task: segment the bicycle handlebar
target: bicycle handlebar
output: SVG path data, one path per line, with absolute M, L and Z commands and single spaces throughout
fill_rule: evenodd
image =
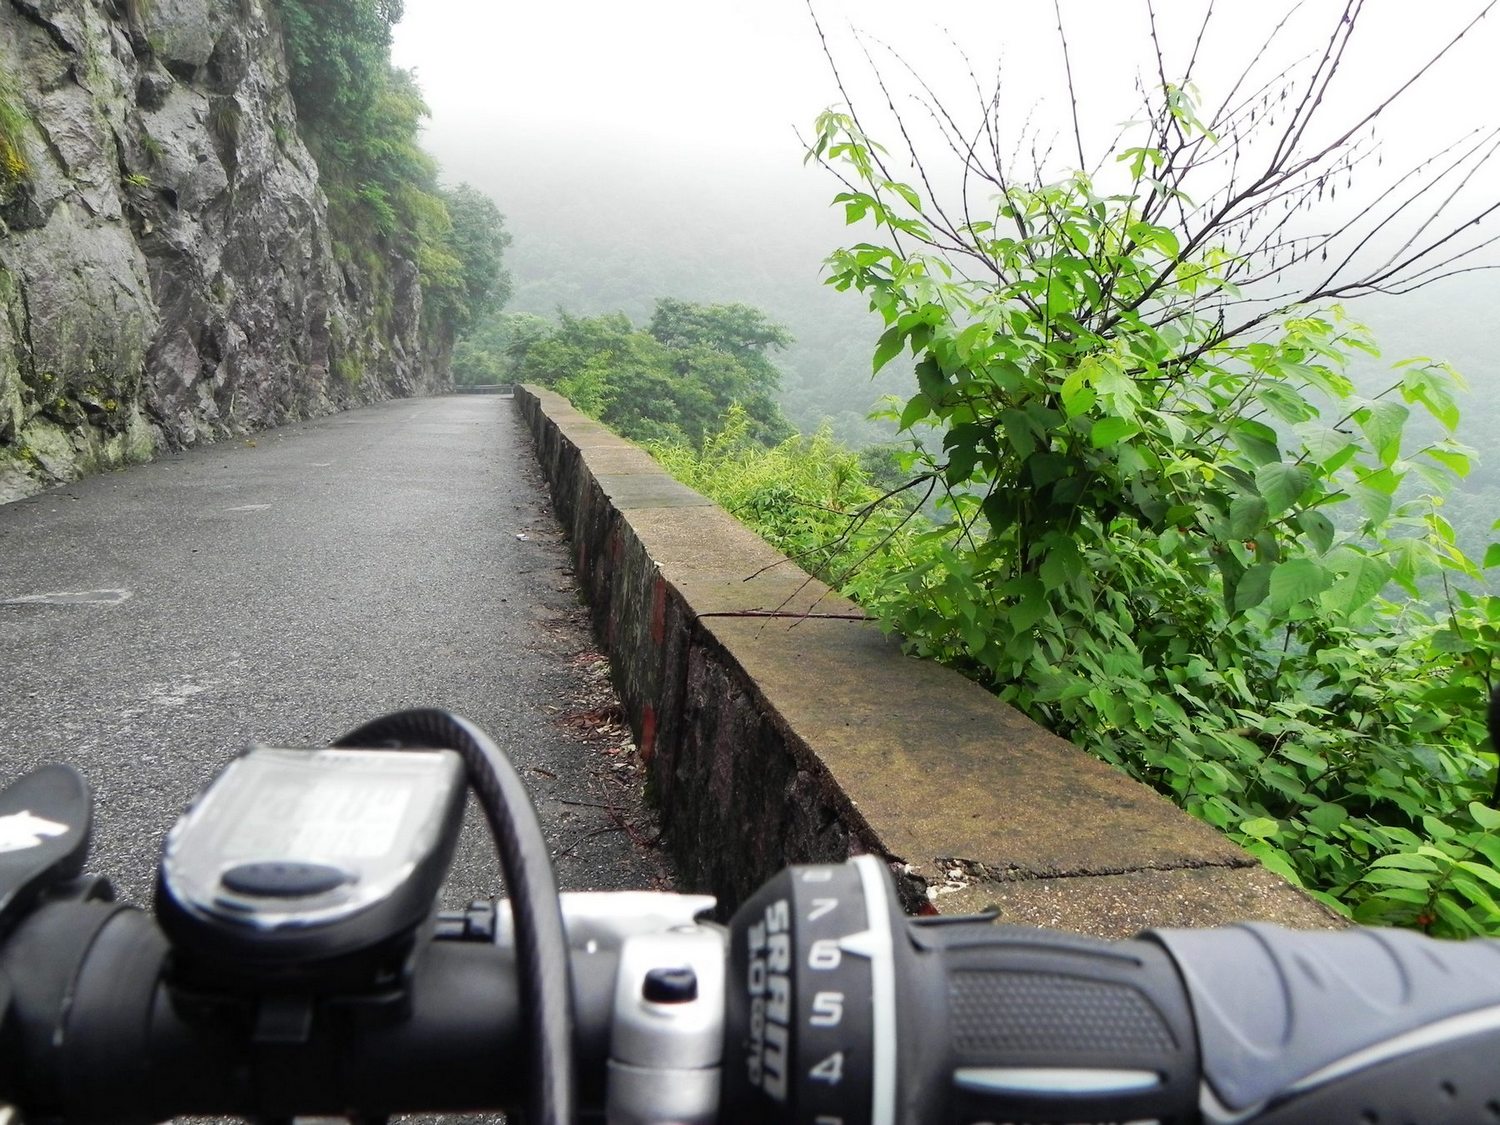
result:
M 1301 933 L 1257 924 L 1212 931 L 1164 931 L 1114 944 L 972 920 L 890 920 L 891 1022 L 881 1028 L 881 954 L 868 926 L 840 934 L 839 910 L 864 911 L 859 865 L 790 869 L 744 910 L 728 932 L 682 921 L 707 903 L 687 896 L 566 896 L 582 1100 L 617 1121 L 798 1121 L 809 1125 L 1002 1121 L 1486 1122 L 1500 1119 L 1500 942 L 1442 943 L 1404 932 Z M 0 949 L 0 982 L 10 1010 L 1 1071 L 5 1097 L 38 1121 L 149 1122 L 187 1113 L 260 1117 L 513 1109 L 523 1102 L 528 1051 L 514 952 L 503 923 L 495 941 L 433 940 L 416 956 L 406 996 L 267 1005 L 174 991 L 169 982 L 170 946 L 146 913 L 116 903 L 68 900 L 39 907 Z M 684 1001 L 642 999 L 653 970 L 682 971 L 684 936 L 702 946 L 694 975 L 729 952 L 730 980 Z M 755 970 L 757 928 L 781 916 L 785 902 L 785 963 L 766 931 L 761 971 Z M 663 1026 L 630 1030 L 640 1012 Z
M 1113 1121 L 1274 1125 L 1334 1121 L 1379 1125 L 1500 1123 L 1500 941 L 1448 943 L 1401 931 L 1298 932 L 1256 923 L 1206 931 L 1159 930 L 1119 943 L 991 923 L 991 918 L 904 918 L 888 868 L 874 856 L 789 869 L 761 887 L 724 928 L 699 920 L 714 902 L 703 896 L 627 892 L 560 895 L 572 1013 L 571 1048 L 584 1113 L 627 1125 L 651 1122 L 882 1125 Z M 463 912 L 435 914 L 391 944 L 351 947 L 345 959 L 258 978 L 251 970 L 222 985 L 201 945 L 177 949 L 148 914 L 109 900 L 107 884 L 77 875 L 87 831 L 60 811 L 77 798 L 60 772 L 31 785 L 22 815 L 50 839 L 0 852 L 0 1097 L 33 1121 L 148 1122 L 191 1113 L 266 1118 L 350 1114 L 364 1121 L 407 1111 L 519 1110 L 530 1099 L 538 1049 L 510 904 L 479 901 Z M 237 864 L 239 882 L 269 879 L 267 864 Z

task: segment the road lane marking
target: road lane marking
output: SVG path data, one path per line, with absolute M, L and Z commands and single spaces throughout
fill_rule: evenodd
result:
M 26 595 L 0 600 L 0 605 L 44 604 L 51 605 L 118 604 L 132 596 L 132 591 L 114 588 L 84 591 L 54 592 Z

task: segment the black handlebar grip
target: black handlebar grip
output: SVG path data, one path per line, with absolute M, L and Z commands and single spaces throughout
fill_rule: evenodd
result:
M 1191 1015 L 1182 983 L 1164 949 L 1145 941 L 1106 943 L 1063 934 L 954 920 L 907 922 L 901 969 L 903 1121 L 962 1123 L 977 1122 L 1139 1121 L 1188 1122 L 1196 1117 L 1198 1061 Z
M 1441 942 L 1404 930 L 1351 930 L 1337 933 L 1292 931 L 1263 923 L 1207 931 L 1165 930 L 1149 935 L 1170 952 L 1186 982 L 1198 1027 L 1203 1073 L 1202 1110 L 1205 1121 L 1253 1121 L 1260 1125 L 1340 1121 L 1410 1125 L 1500 1123 L 1500 941 Z
M 303 1042 L 262 1041 L 254 1035 L 253 1015 L 237 993 L 224 999 L 175 993 L 164 979 L 169 947 L 150 917 L 135 908 L 110 903 L 64 901 L 38 908 L 0 948 L 0 1101 L 24 1107 L 27 1120 L 144 1125 L 180 1114 L 282 1118 L 356 1113 L 367 1119 L 412 1111 L 468 1111 L 515 1108 L 523 1099 L 529 1042 L 521 1012 L 517 968 L 510 948 L 479 942 L 433 942 L 414 959 L 408 1007 L 320 1003 Z M 576 1046 L 582 1068 L 602 1086 L 608 1052 L 618 955 L 611 950 L 574 951 L 572 976 L 579 1019 Z M 591 1103 L 603 1104 L 603 1089 L 590 1089 Z

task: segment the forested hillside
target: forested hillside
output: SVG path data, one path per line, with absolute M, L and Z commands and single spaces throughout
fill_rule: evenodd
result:
M 902 380 L 890 374 L 872 382 L 869 355 L 880 328 L 878 320 L 822 283 L 822 260 L 840 238 L 841 212 L 828 206 L 831 182 L 819 169 L 804 169 L 801 176 L 775 177 L 746 170 L 743 192 L 730 201 L 710 191 L 697 169 L 674 169 L 647 180 L 624 176 L 609 186 L 610 205 L 601 207 L 595 191 L 560 192 L 537 189 L 498 153 L 463 153 L 463 173 L 504 201 L 515 240 L 506 257 L 515 285 L 507 310 L 554 320 L 560 311 L 584 317 L 619 312 L 638 324 L 650 317 L 655 299 L 666 294 L 700 304 L 741 303 L 755 307 L 786 328 L 792 342 L 772 358 L 782 373 L 779 401 L 793 425 L 811 432 L 827 419 L 843 439 L 858 447 L 890 436 L 890 426 L 871 423 L 867 416 L 881 394 L 898 390 Z M 547 166 L 550 147 L 543 145 L 526 155 L 526 165 Z M 694 206 L 678 210 L 663 194 L 663 185 Z M 447 151 L 448 143 L 439 123 L 434 126 L 434 145 Z
M 528 190 L 528 179 L 498 165 L 499 154 L 465 153 L 460 162 L 466 173 L 505 201 L 515 242 L 506 255 L 515 290 L 505 310 L 555 322 L 560 310 L 579 317 L 620 311 L 637 324 L 649 318 L 654 300 L 665 293 L 698 303 L 746 303 L 787 328 L 793 343 L 772 357 L 782 374 L 779 402 L 794 426 L 809 434 L 827 420 L 836 436 L 856 449 L 891 440 L 895 426 L 867 418 L 882 396 L 905 391 L 910 374 L 891 366 L 872 377 L 871 353 L 884 326 L 866 307 L 829 287 L 824 260 L 843 237 L 843 205 L 830 203 L 840 185 L 820 169 L 796 167 L 781 178 L 748 184 L 743 198 L 724 202 L 692 169 L 676 169 L 661 181 L 624 179 L 610 188 L 619 209 L 599 208 L 594 194 Z M 1350 374 L 1373 385 L 1394 361 L 1419 355 L 1450 360 L 1468 384 L 1454 392 L 1466 418 L 1464 435 L 1478 452 L 1470 477 L 1456 483 L 1450 514 L 1459 523 L 1465 544 L 1482 552 L 1489 528 L 1476 526 L 1484 510 L 1500 514 L 1493 473 L 1500 473 L 1500 454 L 1488 455 L 1489 444 L 1500 450 L 1500 398 L 1491 390 L 1500 380 L 1500 322 L 1489 311 L 1500 305 L 1500 276 L 1477 272 L 1396 298 L 1372 297 L 1350 303 L 1349 314 L 1368 325 L 1382 358 L 1356 358 Z M 700 192 L 706 203 L 683 216 L 662 200 L 663 181 L 689 196 Z M 546 165 L 550 149 L 527 150 L 526 162 Z M 433 129 L 436 148 L 448 149 L 440 122 Z

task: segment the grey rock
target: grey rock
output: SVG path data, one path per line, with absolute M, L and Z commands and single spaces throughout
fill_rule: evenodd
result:
M 62 183 L 56 186 L 61 195 L 77 198 L 96 218 L 118 221 L 122 213 L 118 189 L 119 181 L 113 158 L 113 140 L 104 127 L 93 97 L 80 86 L 60 87 L 39 99 L 36 122 L 52 155 L 58 162 Z
M 279 30 L 262 1 L 167 0 L 102 6 L 87 0 L 15 0 L 0 7 L 0 66 L 12 77 L 28 120 L 26 179 L 0 194 L 0 503 L 52 482 L 150 456 L 156 448 L 176 448 L 367 402 L 446 386 L 447 346 L 423 329 L 420 279 L 416 264 L 395 254 L 373 278 L 359 264 L 335 261 L 316 164 L 298 136 Z
M 173 87 L 174 82 L 170 75 L 154 70 L 147 70 L 138 77 L 136 87 L 136 101 L 139 108 L 147 111 L 159 109 L 163 106 L 169 93 Z
M 195 68 L 204 66 L 210 59 L 223 27 L 223 14 L 215 15 L 213 0 L 153 0 L 146 9 L 146 26 L 149 41 L 168 66 L 176 63 Z M 227 5 L 217 5 L 221 10 Z
M 211 106 L 205 95 L 189 87 L 177 84 L 167 95 L 160 110 L 142 115 L 141 126 L 147 139 L 143 142 L 154 168 L 145 174 L 159 190 L 169 190 L 174 198 L 171 209 L 177 218 L 196 223 L 208 207 L 229 188 L 229 178 L 219 158 L 210 130 Z
M 14 439 L 25 419 L 25 407 L 20 367 L 17 358 L 19 350 L 16 339 L 15 325 L 20 323 L 14 281 L 8 277 L 0 278 L 0 450 Z M 7 465 L 7 459 L 0 457 L 0 466 Z
M 9 503 L 33 495 L 44 487 L 34 474 L 28 471 L 22 462 L 11 459 L 9 455 L 0 453 L 0 504 Z

